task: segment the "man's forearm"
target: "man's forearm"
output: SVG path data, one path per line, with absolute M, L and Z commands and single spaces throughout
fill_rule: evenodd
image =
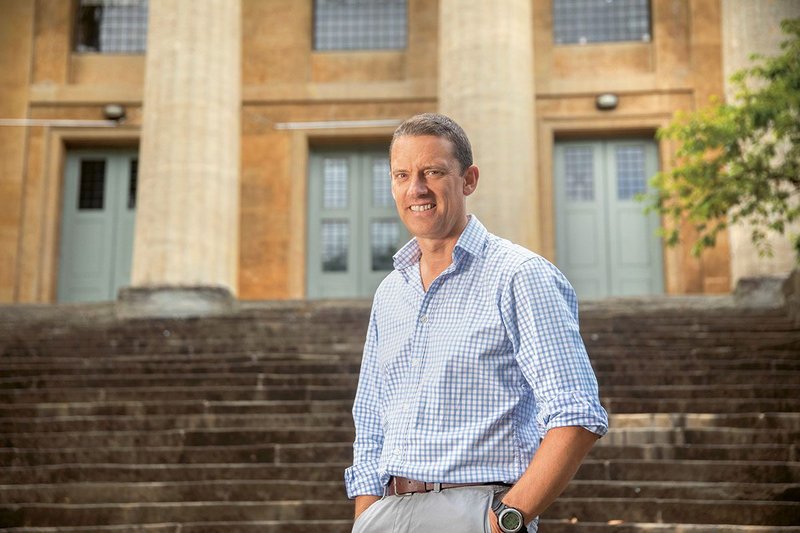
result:
M 380 499 L 380 496 L 366 495 L 362 495 L 360 496 L 356 496 L 355 501 L 355 512 L 354 519 L 357 519 L 360 514 L 364 512 L 367 508 Z
M 581 427 L 562 427 L 549 429 L 524 474 L 506 495 L 503 499 L 504 503 L 521 511 L 527 523 L 540 514 L 560 495 L 577 471 L 584 458 L 598 438 L 595 434 Z

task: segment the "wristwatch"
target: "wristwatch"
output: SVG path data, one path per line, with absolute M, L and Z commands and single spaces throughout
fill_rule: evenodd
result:
M 498 524 L 501 530 L 505 533 L 516 533 L 526 530 L 522 513 L 517 509 L 508 506 L 501 501 L 500 501 L 492 508 L 498 519 Z

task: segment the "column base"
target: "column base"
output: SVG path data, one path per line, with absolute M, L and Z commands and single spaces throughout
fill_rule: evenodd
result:
M 796 269 L 789 273 L 757 276 L 743 277 L 739 279 L 733 292 L 736 304 L 747 307 L 760 307 L 773 308 L 787 306 L 795 310 L 800 310 L 800 269 Z
M 115 307 L 116 315 L 121 318 L 184 318 L 225 314 L 233 310 L 237 301 L 227 288 L 219 286 L 150 286 L 148 287 L 125 287 L 119 290 L 118 297 Z

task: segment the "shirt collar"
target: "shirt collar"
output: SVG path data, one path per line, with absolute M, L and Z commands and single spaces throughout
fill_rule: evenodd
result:
M 474 256 L 479 256 L 483 255 L 488 234 L 487 230 L 475 215 L 469 215 L 468 223 L 459 238 L 455 246 L 453 253 L 453 259 L 454 263 L 459 263 L 466 254 Z M 421 256 L 421 250 L 415 237 L 405 245 L 393 256 L 394 266 L 396 270 L 401 271 L 418 263 Z

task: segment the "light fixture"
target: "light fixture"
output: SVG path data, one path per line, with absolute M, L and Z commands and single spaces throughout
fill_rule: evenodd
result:
M 616 108 L 619 100 L 617 95 L 612 93 L 605 93 L 597 96 L 595 102 L 597 109 L 602 110 L 612 110 Z
M 111 120 L 120 121 L 124 119 L 126 115 L 126 110 L 124 106 L 119 104 L 108 104 L 103 107 L 103 115 L 106 119 Z

